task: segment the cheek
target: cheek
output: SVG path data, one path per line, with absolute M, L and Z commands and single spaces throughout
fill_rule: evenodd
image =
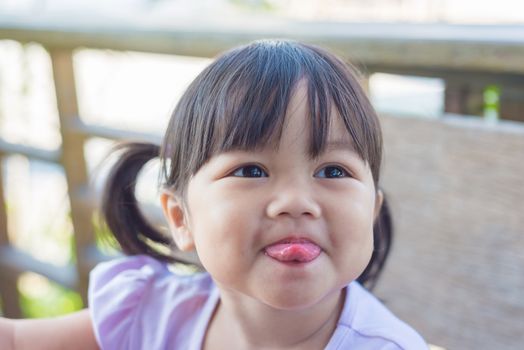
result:
M 345 284 L 357 279 L 365 269 L 371 258 L 374 246 L 373 234 L 372 215 L 355 209 L 350 215 L 346 215 L 344 220 L 339 221 L 339 233 L 334 238 L 332 243 L 336 250 L 332 256 L 334 257 L 334 264 L 338 270 L 341 283 Z
M 252 210 L 247 204 L 239 205 L 236 197 L 228 196 L 229 197 L 221 196 L 218 199 L 211 190 L 205 195 L 194 197 L 190 204 L 191 216 L 191 227 L 190 231 L 194 238 L 197 252 L 201 261 L 208 271 L 213 272 L 215 266 L 228 270 L 232 269 L 227 265 L 234 265 L 235 259 L 242 258 L 244 252 L 249 251 L 253 241 L 253 234 L 257 227 L 257 223 L 253 216 Z
M 235 231 L 242 230 L 243 227 L 247 225 L 249 216 L 247 215 L 248 210 L 246 205 L 238 205 L 232 198 L 224 199 L 218 201 L 208 196 L 206 196 L 193 203 L 192 210 L 192 223 L 191 227 L 196 235 L 203 233 L 206 235 L 210 234 L 214 236 L 222 236 L 222 239 L 226 240 L 234 238 Z
M 336 223 L 338 227 L 347 228 L 348 233 L 354 240 L 361 236 L 365 236 L 372 231 L 374 219 L 374 200 L 372 196 L 361 194 L 358 196 L 353 193 L 347 193 L 349 194 L 339 196 L 339 198 L 346 198 L 343 201 L 331 202 L 325 213 L 328 222 Z
M 367 264 L 371 256 L 373 249 L 373 231 L 374 213 L 373 215 L 374 200 L 367 195 L 359 200 L 355 200 L 355 197 L 348 196 L 347 198 L 353 198 L 354 200 L 348 200 L 341 203 L 331 211 L 333 215 L 327 219 L 329 230 L 332 234 L 332 245 L 340 250 L 339 256 L 343 259 L 350 259 L 349 263 L 357 265 Z

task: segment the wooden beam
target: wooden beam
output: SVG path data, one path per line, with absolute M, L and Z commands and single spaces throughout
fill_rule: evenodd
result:
M 67 126 L 74 122 L 78 117 L 78 108 L 72 55 L 72 51 L 67 49 L 49 49 L 51 59 L 55 86 L 55 90 L 61 130 L 62 142 L 62 153 L 61 162 L 64 167 L 68 189 L 72 221 L 74 229 L 75 249 L 77 261 L 78 284 L 76 288 L 80 293 L 85 303 L 87 302 L 88 268 L 84 266 L 83 252 L 85 247 L 94 244 L 94 229 L 92 223 L 92 209 L 83 205 L 74 197 L 78 190 L 88 184 L 88 177 L 84 151 L 84 137 L 71 131 Z
M 2 303 L 2 311 L 4 317 L 13 318 L 21 318 L 22 314 L 19 302 L 19 294 L 17 284 L 18 276 L 8 275 L 4 272 L 0 272 L 0 288 Z
M 234 46 L 263 38 L 290 38 L 328 47 L 342 56 L 350 58 L 354 63 L 381 65 L 391 67 L 448 68 L 468 71 L 475 70 L 524 74 L 524 30 L 523 26 L 486 25 L 420 24 L 398 23 L 350 23 L 304 22 L 263 18 L 251 18 L 235 19 L 227 22 L 214 19 L 193 21 L 176 18 L 168 22 L 146 13 L 138 17 L 97 18 L 88 14 L 83 19 L 43 13 L 37 17 L 26 15 L 0 16 L 0 38 L 16 40 L 22 42 L 38 42 L 47 47 L 71 50 L 80 47 L 102 49 L 125 50 L 203 57 L 211 57 Z
M 18 299 L 17 280 L 18 275 L 9 273 L 0 260 L 0 297 L 2 301 L 2 311 L 5 317 L 18 318 L 22 316 Z M 3 158 L 0 153 L 0 247 L 9 245 L 7 214 L 7 210 L 6 201 L 3 189 Z M 0 259 L 5 258 L 4 254 L 0 253 Z
M 121 141 L 127 140 L 144 141 L 156 144 L 160 144 L 162 140 L 162 136 L 157 134 L 137 132 L 119 129 L 84 123 L 78 117 L 69 123 L 66 127 L 68 127 L 70 131 L 81 135 L 86 138 L 91 137 L 98 137 Z
M 5 195 L 3 189 L 3 158 L 0 153 L 0 246 L 9 244 L 8 233 L 7 212 L 7 208 L 5 204 Z
M 77 277 L 75 265 L 59 266 L 49 264 L 36 259 L 31 255 L 16 248 L 11 246 L 0 246 L 0 265 L 6 274 L 6 275 L 15 276 L 27 271 L 34 272 L 47 278 L 70 289 L 76 290 L 77 286 Z
M 55 163 L 59 163 L 61 152 L 60 150 L 46 150 L 20 144 L 15 144 L 4 141 L 0 139 L 0 155 L 4 155 L 17 154 L 25 156 L 29 158 Z

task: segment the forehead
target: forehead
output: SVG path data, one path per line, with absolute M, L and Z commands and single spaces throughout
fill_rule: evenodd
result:
M 311 114 L 309 107 L 307 80 L 303 79 L 298 82 L 290 100 L 286 113 L 284 116 L 283 129 L 278 138 L 274 138 L 271 144 L 277 148 L 286 147 L 294 143 L 305 143 L 306 148 L 310 149 L 315 139 L 322 138 L 323 142 L 321 149 L 322 152 L 341 149 L 355 151 L 354 143 L 344 123 L 342 118 L 333 104 L 329 104 L 329 110 L 325 118 L 326 127 L 323 132 L 315 129 L 315 125 L 312 121 L 320 116 Z

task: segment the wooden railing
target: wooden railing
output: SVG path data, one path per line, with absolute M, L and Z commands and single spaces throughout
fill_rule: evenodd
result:
M 210 57 L 235 45 L 262 38 L 285 37 L 322 45 L 349 59 L 367 72 L 383 72 L 440 77 L 447 81 L 447 105 L 457 109 L 463 108 L 464 101 L 458 101 L 455 92 L 466 84 L 494 84 L 524 92 L 524 29 L 518 27 L 496 26 L 357 24 L 298 23 L 274 21 L 269 22 L 259 21 L 222 24 L 173 24 L 166 26 L 156 26 L 153 17 L 134 21 L 118 19 L 101 23 L 94 21 L 78 23 L 63 18 L 59 23 L 55 18 L 15 17 L 3 18 L 0 14 L 0 39 L 9 39 L 21 42 L 38 42 L 48 50 L 52 63 L 62 142 L 60 148 L 50 151 L 8 142 L 0 139 L 0 158 L 12 154 L 20 154 L 32 158 L 60 164 L 65 169 L 75 238 L 76 264 L 59 268 L 40 262 L 10 245 L 7 233 L 7 218 L 0 171 L 0 295 L 3 301 L 4 314 L 11 317 L 20 317 L 15 280 L 23 271 L 33 271 L 80 292 L 85 301 L 88 271 L 105 256 L 96 249 L 92 224 L 93 200 L 90 195 L 84 152 L 84 142 L 93 137 L 116 139 L 139 139 L 160 142 L 158 135 L 125 132 L 120 130 L 84 124 L 79 117 L 72 57 L 76 48 L 126 50 L 206 57 Z M 524 111 L 513 119 L 524 116 Z
M 49 48 L 70 50 L 79 47 L 150 52 L 192 56 L 209 57 L 235 45 L 262 38 L 286 37 L 323 45 L 332 49 L 351 60 L 368 73 L 381 72 L 443 78 L 446 82 L 446 112 L 461 114 L 477 115 L 482 112 L 484 88 L 489 85 L 501 86 L 501 101 L 500 116 L 504 119 L 521 119 L 524 109 L 524 50 L 524 26 L 420 24 L 336 23 L 294 22 L 280 20 L 242 19 L 229 19 L 220 23 L 213 19 L 199 20 L 183 20 L 177 19 L 167 22 L 165 18 L 144 15 L 139 18 L 88 18 L 84 19 L 44 16 L 8 17 L 0 15 L 0 37 L 26 42 L 35 41 Z

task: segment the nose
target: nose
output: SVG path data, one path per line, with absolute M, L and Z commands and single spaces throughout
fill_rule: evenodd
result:
M 315 198 L 311 187 L 297 182 L 283 184 L 275 188 L 275 192 L 266 208 L 267 216 L 271 218 L 276 218 L 286 216 L 294 218 L 304 217 L 319 218 L 321 215 L 321 206 Z

